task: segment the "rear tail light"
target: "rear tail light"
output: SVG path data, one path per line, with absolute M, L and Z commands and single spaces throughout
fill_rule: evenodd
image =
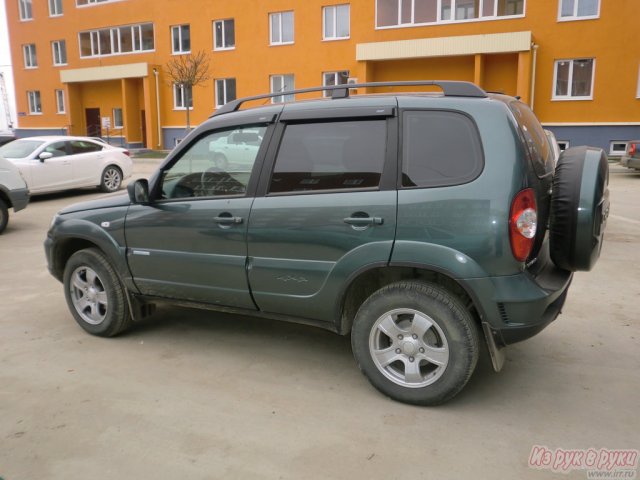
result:
M 511 248 L 515 259 L 521 262 L 525 261 L 529 255 L 533 246 L 537 228 L 537 210 L 534 192 L 532 189 L 526 189 L 519 192 L 515 197 L 512 203 L 509 220 L 509 232 Z
M 130 156 L 130 152 L 129 150 L 125 150 L 121 153 L 123 153 L 128 156 Z
M 629 153 L 630 155 L 634 155 L 636 153 L 637 145 L 638 144 L 632 143 L 629 148 Z

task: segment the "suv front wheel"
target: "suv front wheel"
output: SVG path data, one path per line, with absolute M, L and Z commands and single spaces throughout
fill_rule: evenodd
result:
M 458 299 L 439 286 L 427 283 L 406 281 L 394 283 L 384 287 L 372 294 L 363 304 L 356 315 L 351 335 L 353 352 L 361 370 L 374 386 L 383 393 L 396 400 L 419 405 L 438 405 L 454 397 L 464 387 L 474 371 L 478 357 L 479 345 L 477 328 L 470 313 Z
M 131 317 L 124 287 L 112 266 L 102 252 L 96 249 L 91 248 L 78 251 L 71 256 L 65 267 L 63 280 L 65 295 L 69 309 L 80 326 L 89 333 L 99 336 L 108 337 L 114 336 L 128 328 L 131 322 Z

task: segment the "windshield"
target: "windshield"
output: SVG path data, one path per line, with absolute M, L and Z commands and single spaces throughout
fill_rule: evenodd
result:
M 29 140 L 24 140 L 20 139 L 8 143 L 1 147 L 0 148 L 0 157 L 9 158 L 25 158 L 29 156 L 39 147 L 44 143 L 43 141 Z

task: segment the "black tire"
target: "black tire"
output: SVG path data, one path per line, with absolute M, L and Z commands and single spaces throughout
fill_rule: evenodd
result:
M 91 248 L 78 251 L 72 255 L 65 266 L 63 282 L 67 304 L 76 321 L 85 331 L 96 336 L 109 337 L 114 336 L 126 330 L 130 325 L 132 321 L 125 289 L 115 271 L 103 253 L 97 249 Z M 94 280 L 90 271 L 96 275 Z
M 226 171 L 228 167 L 228 161 L 225 155 L 221 154 L 216 154 L 213 160 L 216 167 L 221 170 Z
M 609 173 L 607 157 L 601 149 L 586 147 L 576 147 L 564 151 L 560 157 L 554 174 L 549 227 L 550 253 L 553 261 L 559 268 L 569 271 L 587 271 L 592 269 L 600 255 L 606 223 L 609 211 L 609 194 L 608 185 Z
M 385 286 L 370 296 L 362 305 L 356 314 L 351 335 L 353 353 L 362 372 L 377 389 L 391 398 L 406 403 L 420 405 L 436 405 L 448 401 L 461 391 L 470 378 L 476 366 L 479 353 L 479 340 L 477 327 L 470 313 L 458 299 L 439 286 L 422 282 L 402 281 Z M 382 366 L 381 358 L 391 361 L 386 367 Z M 427 361 L 423 356 L 428 356 L 442 365 Z M 398 329 L 388 328 L 393 323 Z M 431 322 L 431 327 L 425 328 Z
M 8 207 L 4 200 L 0 198 L 0 234 L 2 234 L 6 227 L 8 223 L 9 217 Z
M 101 178 L 100 190 L 106 193 L 111 193 L 119 190 L 122 185 L 123 176 L 122 172 L 119 167 L 113 165 L 109 165 L 103 170 Z

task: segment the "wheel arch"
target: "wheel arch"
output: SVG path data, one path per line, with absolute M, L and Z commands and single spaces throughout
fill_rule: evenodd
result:
M 338 304 L 340 309 L 337 316 L 337 332 L 343 335 L 350 333 L 356 313 L 364 301 L 377 290 L 391 283 L 404 280 L 413 280 L 429 282 L 440 286 L 459 299 L 469 310 L 481 329 L 481 321 L 485 316 L 481 303 L 477 299 L 473 290 L 451 272 L 436 266 L 427 266 L 409 263 L 391 263 L 383 266 L 375 265 L 359 271 L 352 276 L 343 291 Z

